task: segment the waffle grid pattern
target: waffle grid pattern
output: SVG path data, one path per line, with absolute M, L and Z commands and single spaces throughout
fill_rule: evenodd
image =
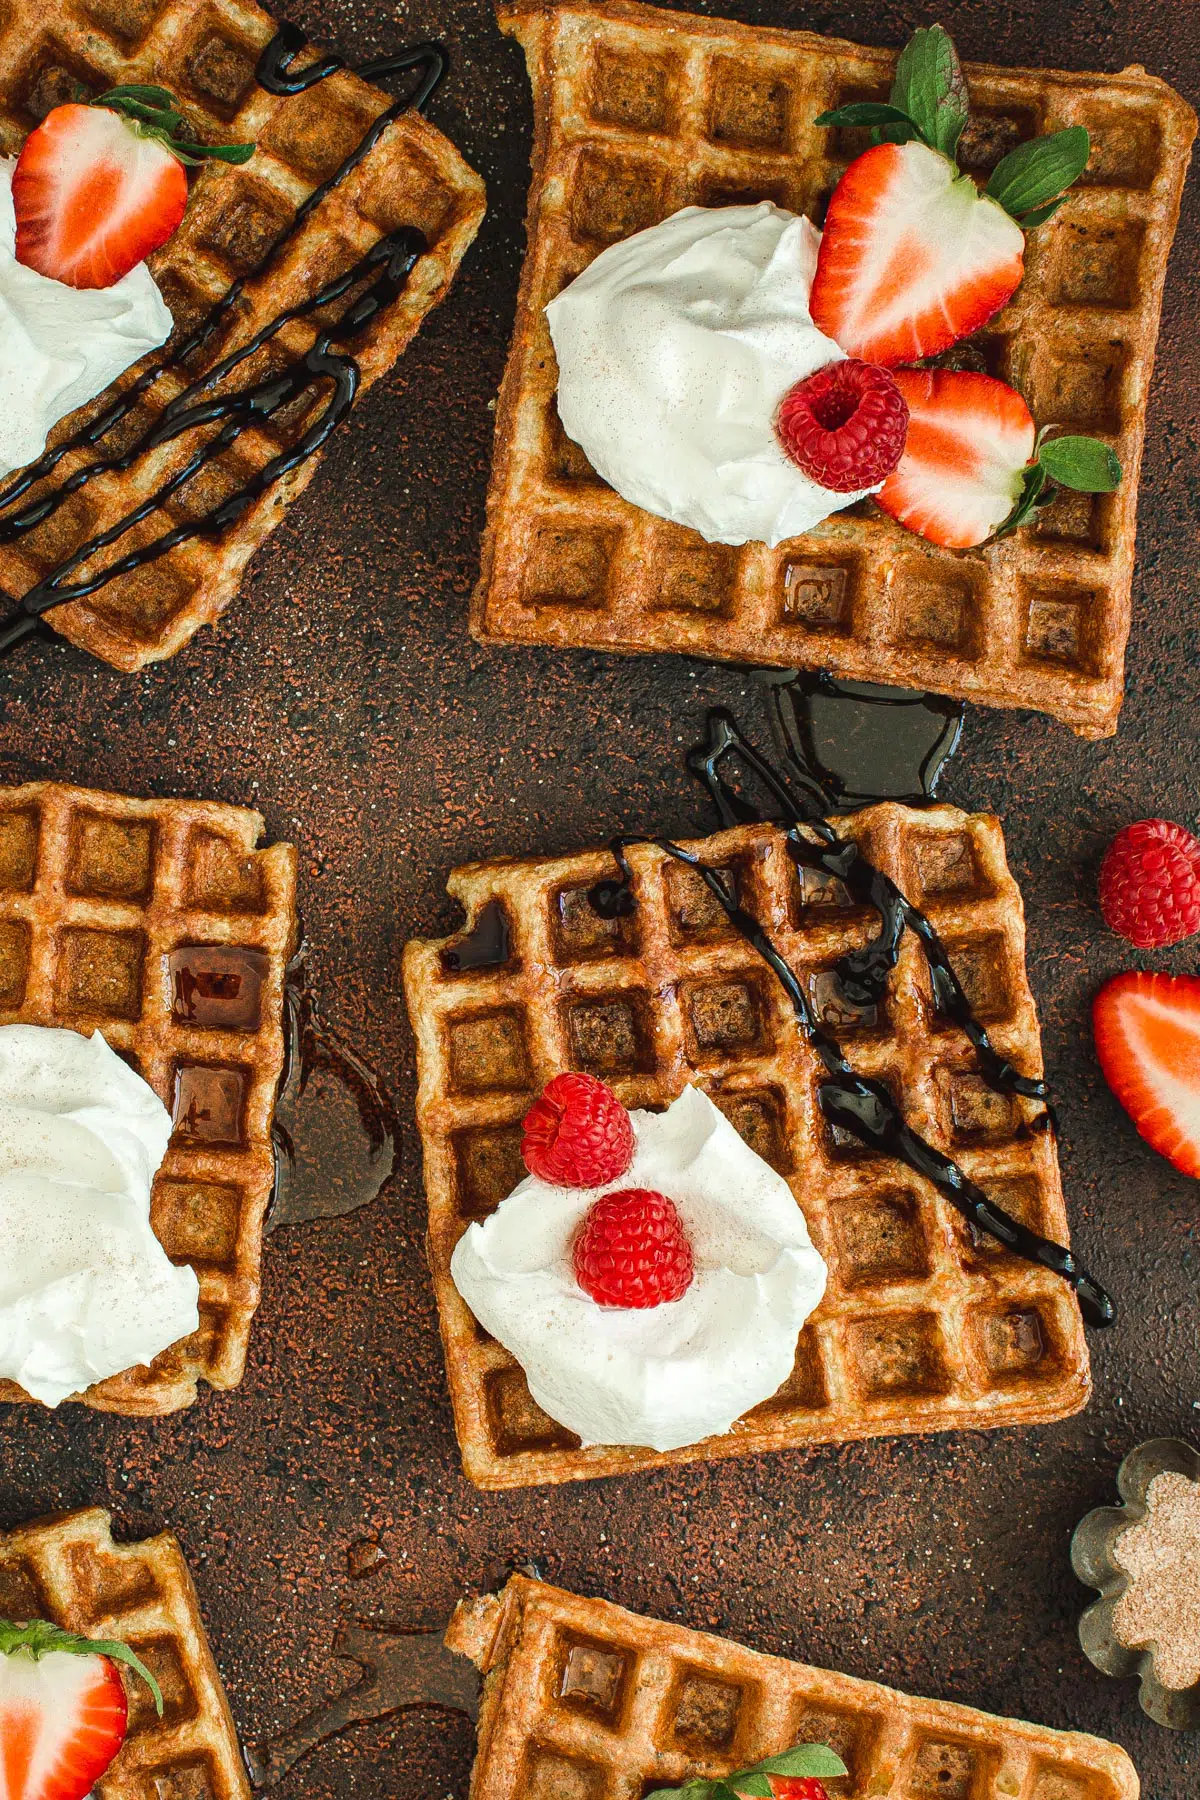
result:
M 850 1776 L 826 1785 L 838 1800 L 1067 1800 L 1137 1800 L 1140 1786 L 1131 1761 L 1118 1746 L 1081 1733 L 1063 1733 L 943 1701 L 914 1698 L 878 1684 L 752 1651 L 729 1641 L 630 1613 L 515 1576 L 498 1598 L 463 1603 L 451 1624 L 447 1644 L 473 1656 L 486 1676 L 477 1756 L 469 1793 L 476 1800 L 638 1800 L 655 1788 L 726 1773 L 800 1741 L 829 1743 L 843 1758 Z
M 152 1224 L 171 1259 L 194 1267 L 200 1282 L 200 1332 L 163 1352 L 152 1364 L 100 1382 L 81 1397 L 92 1407 L 137 1415 L 169 1412 L 193 1403 L 199 1378 L 226 1389 L 242 1378 L 251 1322 L 260 1297 L 262 1228 L 275 1177 L 271 1121 L 285 1057 L 283 982 L 296 943 L 295 850 L 284 843 L 256 852 L 265 822 L 254 812 L 217 803 L 180 800 L 141 801 L 52 783 L 0 789 L 0 1023 L 64 1026 L 89 1034 L 97 1028 L 155 1089 L 177 1123 L 152 1194 Z M 199 952 L 189 960 L 220 973 L 229 954 L 249 953 L 258 991 L 247 1014 L 221 1025 L 221 1004 L 207 1008 L 211 1023 L 181 1018 L 171 957 L 183 947 Z M 16 1385 L 0 1381 L 0 1401 L 28 1398 Z
M 697 876 L 650 846 L 631 849 L 637 907 L 631 920 L 602 921 L 589 906 L 587 888 L 615 871 L 609 854 L 479 864 L 453 872 L 447 888 L 466 910 L 468 933 L 490 904 L 504 909 L 511 953 L 503 967 L 448 974 L 440 953 L 456 939 L 410 943 L 403 968 L 418 1057 L 417 1117 L 425 1156 L 430 1255 L 458 1433 L 468 1476 L 484 1488 L 527 1485 L 864 1436 L 1053 1420 L 1081 1409 L 1089 1395 L 1089 1360 L 1076 1301 L 1059 1279 L 980 1240 L 926 1182 L 832 1130 L 817 1107 L 820 1067 L 797 1030 L 785 994 L 751 947 L 728 925 Z M 801 1335 L 793 1377 L 724 1436 L 675 1452 L 581 1446 L 535 1406 L 518 1364 L 476 1324 L 448 1273 L 453 1248 L 471 1220 L 486 1217 L 522 1176 L 519 1120 L 545 1081 L 563 1069 L 587 1069 L 610 1083 L 628 1106 L 662 1106 L 692 1080 L 709 1093 L 753 1147 L 787 1177 L 831 1272 L 826 1297 Z M 1067 1222 L 1053 1138 L 1028 1129 L 1036 1104 L 995 1094 L 981 1081 L 967 1038 L 933 1017 L 926 965 L 908 936 L 883 1007 L 858 1013 L 842 999 L 832 968 L 846 951 L 869 941 L 877 915 L 851 907 L 841 885 L 797 873 L 776 829 L 743 826 L 691 846 L 709 866 L 723 870 L 795 968 L 856 1068 L 890 1084 L 912 1126 L 953 1157 L 1001 1205 L 1047 1236 L 1066 1242 Z M 941 807 L 918 812 L 888 803 L 838 824 L 930 916 L 994 1044 L 1027 1074 L 1041 1073 L 1040 1035 L 1024 966 L 1024 915 L 996 819 Z
M 130 1708 L 129 1735 L 113 1765 L 94 1790 L 98 1800 L 251 1800 L 229 1708 L 202 1624 L 196 1592 L 177 1541 L 167 1533 L 133 1545 L 113 1542 L 109 1514 L 98 1508 L 36 1522 L 0 1536 L 0 1617 L 19 1620 L 42 1617 L 81 1635 L 126 1641 L 160 1681 L 165 1713 L 159 1721 L 145 1684 L 123 1672 Z
M 1053 221 L 1029 236 L 1024 283 L 1008 307 L 973 340 L 978 364 L 1021 390 L 1039 421 L 1097 435 L 1116 446 L 1126 478 L 1114 497 L 1060 495 L 1033 530 L 965 555 L 938 550 L 865 503 L 776 548 L 715 546 L 620 499 L 564 434 L 555 407 L 557 368 L 542 308 L 603 249 L 689 204 L 725 205 L 767 200 L 819 219 L 841 171 L 867 145 L 867 134 L 814 127 L 819 112 L 853 99 L 886 97 L 895 55 L 837 40 L 661 11 L 629 0 L 501 6 L 501 26 L 523 43 L 533 87 L 535 131 L 526 259 L 512 346 L 501 390 L 481 578 L 473 598 L 472 629 L 481 640 L 683 654 L 813 669 L 1049 712 L 1086 736 L 1111 735 L 1120 709 L 1134 552 L 1137 481 L 1165 271 L 1196 119 L 1176 93 L 1138 70 L 1101 76 L 969 67 L 974 116 L 962 153 L 970 172 L 983 175 L 1020 139 L 1077 123 L 1089 127 L 1095 148 L 1083 184 Z
M 201 169 L 182 226 L 150 263 L 181 334 L 192 328 L 233 284 L 263 262 L 311 191 L 334 172 L 391 100 L 350 73 L 340 71 L 304 94 L 279 98 L 256 86 L 254 66 L 277 27 L 265 11 L 239 0 L 42 0 L 0 8 L 0 153 L 15 155 L 32 127 L 56 104 L 126 82 L 156 82 L 172 89 L 201 140 L 256 142 L 258 153 L 241 169 Z M 167 371 L 105 442 L 104 453 L 131 445 L 190 381 L 277 316 L 350 267 L 382 236 L 404 224 L 419 227 L 430 244 L 401 295 L 354 345 L 364 389 L 387 372 L 446 290 L 483 217 L 483 185 L 440 132 L 411 111 L 390 126 L 376 147 L 248 289 L 222 330 L 184 368 Z M 214 622 L 238 590 L 246 563 L 316 471 L 316 456 L 278 482 L 233 525 L 216 537 L 196 539 L 48 617 L 71 640 L 125 671 L 174 654 L 202 625 Z M 197 433 L 139 459 L 131 472 L 95 482 L 34 531 L 0 549 L 0 589 L 18 598 L 90 538 L 151 495 L 196 449 Z M 247 431 L 227 450 L 110 551 L 83 566 L 84 575 L 218 504 L 294 440 L 327 402 L 317 387 L 275 413 L 264 428 Z M 247 387 L 305 351 L 348 300 L 313 321 L 295 321 L 231 375 L 228 386 Z M 113 390 L 61 423 L 50 440 L 57 443 L 112 398 Z M 80 450 L 64 459 L 52 483 L 96 456 Z

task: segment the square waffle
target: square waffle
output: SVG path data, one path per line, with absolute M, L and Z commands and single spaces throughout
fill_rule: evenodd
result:
M 696 874 L 647 846 L 630 849 L 636 905 L 631 919 L 603 920 L 590 908 L 587 889 L 616 869 L 610 853 L 478 864 L 454 871 L 447 885 L 474 927 L 486 907 L 501 907 L 510 935 L 503 965 L 448 973 L 441 953 L 456 940 L 410 942 L 403 968 L 418 1060 L 417 1108 L 429 1209 L 429 1250 L 458 1434 L 467 1475 L 482 1487 L 522 1486 L 862 1437 L 1047 1421 L 1079 1411 L 1090 1393 L 1089 1361 L 1077 1302 L 1061 1280 L 976 1238 L 957 1213 L 900 1163 L 875 1157 L 826 1122 L 815 1097 L 822 1073 L 773 974 L 726 920 Z M 523 1176 L 519 1121 L 548 1078 L 566 1069 L 590 1071 L 610 1083 L 628 1107 L 662 1107 L 690 1081 L 705 1090 L 757 1152 L 788 1179 L 830 1272 L 827 1295 L 802 1332 L 791 1379 L 725 1434 L 674 1452 L 581 1445 L 537 1408 L 516 1361 L 479 1327 L 451 1280 L 450 1256 L 469 1222 L 486 1217 Z M 689 846 L 711 867 L 728 872 L 743 906 L 765 925 L 856 1068 L 889 1084 L 914 1128 L 955 1160 L 1007 1211 L 1062 1243 L 1068 1229 L 1053 1137 L 1027 1129 L 1036 1104 L 985 1087 L 965 1036 L 932 1015 L 926 967 L 909 933 L 882 1007 L 858 1012 L 841 997 L 832 971 L 840 956 L 871 938 L 877 915 L 851 906 L 838 883 L 798 874 L 775 827 L 741 826 Z M 943 807 L 919 811 L 885 803 L 837 824 L 932 920 L 993 1043 L 1025 1074 L 1041 1074 L 1040 1034 L 1025 971 L 1023 911 L 996 819 Z
M 1056 1731 L 943 1701 L 914 1698 L 876 1683 L 790 1661 L 515 1576 L 499 1596 L 462 1603 L 451 1623 L 446 1644 L 477 1662 L 485 1679 L 470 1800 L 637 1800 L 653 1789 L 731 1772 L 801 1742 L 828 1743 L 844 1760 L 850 1775 L 827 1783 L 831 1796 L 937 1796 L 946 1800 L 1137 1800 L 1140 1782 L 1125 1751 L 1093 1736 Z
M 263 1223 L 274 1183 L 273 1112 L 285 1058 L 284 975 L 297 943 L 295 900 L 296 851 L 286 843 L 255 851 L 265 825 L 259 814 L 225 804 L 185 800 L 143 800 L 51 783 L 0 788 L 0 1026 L 15 1023 L 101 1032 L 159 1094 L 176 1125 L 152 1194 L 152 1224 L 170 1259 L 193 1266 L 200 1282 L 200 1329 L 153 1361 L 91 1387 L 81 1398 L 94 1408 L 130 1414 L 163 1414 L 194 1403 L 199 1378 L 224 1389 L 242 1379 L 252 1318 L 259 1302 Z M 21 1388 L 0 1380 L 0 1401 L 28 1399 Z M 242 977 L 232 996 L 229 975 Z
M 116 1639 L 129 1644 L 158 1679 L 165 1702 L 161 1721 L 143 1681 L 123 1671 L 129 1703 L 129 1734 L 113 1765 L 95 1787 L 96 1800 L 250 1800 L 250 1790 L 229 1708 L 203 1627 L 197 1595 L 178 1542 L 168 1533 L 132 1545 L 113 1542 L 109 1513 L 97 1507 L 36 1522 L 0 1536 L 0 1617 L 18 1620 L 44 1618 L 80 1635 Z
M 602 482 L 557 420 L 557 370 L 543 307 L 603 249 L 690 204 L 717 206 L 765 200 L 818 219 L 845 165 L 868 144 L 867 133 L 815 127 L 817 114 L 852 100 L 887 96 L 896 55 L 809 33 L 751 27 L 616 0 L 501 6 L 500 24 L 523 44 L 533 87 L 535 130 L 526 255 L 514 335 L 500 395 L 482 567 L 471 622 L 479 640 L 687 654 L 737 662 L 808 668 L 1051 713 L 1087 737 L 1116 730 L 1129 625 L 1138 475 L 1165 271 L 1197 120 L 1173 90 L 1136 68 L 1105 76 L 968 66 L 974 119 L 961 148 L 964 167 L 982 176 L 1021 138 L 1081 123 L 1092 133 L 1093 156 L 1082 182 L 1055 219 L 1029 236 L 1025 280 L 1012 301 L 973 341 L 982 365 L 1021 390 L 1038 420 L 1097 435 L 1116 446 L 1126 476 L 1115 496 L 1060 495 L 1035 527 L 978 552 L 947 553 L 900 527 L 867 502 L 776 548 L 719 546 L 628 504 Z
M 255 83 L 255 64 L 277 26 L 263 9 L 239 0 L 40 0 L 0 9 L 0 154 L 15 155 L 33 126 L 57 103 L 127 82 L 156 83 L 170 88 L 202 141 L 255 141 L 258 153 L 242 168 L 200 170 L 180 230 L 149 262 L 181 334 L 195 326 L 236 280 L 261 267 L 313 188 L 330 177 L 391 101 L 383 92 L 343 70 L 298 96 L 276 97 Z M 415 111 L 394 122 L 358 168 L 331 194 L 248 287 L 229 322 L 202 351 L 162 377 L 104 443 L 122 449 L 152 425 L 165 405 L 198 375 L 277 316 L 353 265 L 379 238 L 405 224 L 421 229 L 429 245 L 398 298 L 352 347 L 365 388 L 388 372 L 449 284 L 483 217 L 483 185 L 444 136 Z M 48 615 L 51 624 L 72 641 L 126 671 L 175 654 L 202 625 L 214 622 L 237 592 L 248 559 L 315 473 L 315 456 L 280 480 L 220 535 L 200 538 Z M 91 484 L 36 530 L 0 548 L 0 590 L 17 599 L 88 540 L 152 494 L 195 448 L 195 434 L 140 458 L 130 472 Z M 284 406 L 258 429 L 250 429 L 116 547 L 122 553 L 211 510 L 292 442 L 326 401 L 320 389 Z M 232 385 L 246 387 L 312 346 L 318 326 L 299 319 L 233 374 Z M 62 422 L 50 439 L 53 445 L 102 407 L 100 401 Z M 78 450 L 59 466 L 64 476 L 95 455 Z

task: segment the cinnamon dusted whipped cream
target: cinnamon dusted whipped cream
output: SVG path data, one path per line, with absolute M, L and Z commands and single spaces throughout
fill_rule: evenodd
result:
M 456 1248 L 450 1268 L 456 1286 L 480 1323 L 518 1359 L 538 1405 L 586 1443 L 675 1449 L 727 1430 L 738 1417 L 776 1392 L 792 1371 L 800 1328 L 823 1296 L 827 1266 L 811 1243 L 804 1216 L 785 1180 L 758 1156 L 705 1095 L 689 1086 L 663 1114 L 633 1111 L 634 1160 L 617 1180 L 586 1191 L 556 1187 L 529 1175 L 487 1221 L 471 1225 Z M 573 1268 L 573 1242 L 589 1210 L 604 1193 L 632 1187 L 653 1189 L 672 1199 L 691 1245 L 695 1277 L 682 1299 L 641 1310 L 600 1306 L 578 1285 Z
M 816 328 L 808 307 L 821 235 L 809 220 L 764 203 L 711 210 L 692 206 L 606 250 L 545 308 L 559 367 L 558 410 L 565 431 L 582 447 L 596 471 L 623 497 L 649 512 L 696 530 L 709 541 L 737 544 L 759 539 L 771 545 L 803 533 L 877 488 L 839 494 L 811 480 L 782 451 L 773 428 L 779 404 L 792 385 L 844 356 L 835 342 Z

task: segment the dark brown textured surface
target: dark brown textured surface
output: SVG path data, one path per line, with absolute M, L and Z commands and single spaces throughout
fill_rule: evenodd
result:
M 1142 1437 L 1200 1434 L 1197 1189 L 1144 1147 L 1102 1085 L 1085 1020 L 1096 982 L 1127 961 L 1093 910 L 1096 861 L 1116 826 L 1152 811 L 1194 822 L 1195 571 L 1200 190 L 1192 182 L 1170 277 L 1148 433 L 1128 699 L 1117 738 L 1089 746 L 1046 720 L 971 714 L 946 797 L 1000 812 L 1029 910 L 1030 969 L 1064 1121 L 1064 1176 L 1081 1252 L 1124 1302 L 1123 1325 L 1093 1346 L 1097 1395 L 1088 1413 L 1062 1427 L 797 1453 L 557 1492 L 482 1497 L 459 1476 L 421 1234 L 417 1144 L 409 1132 L 399 1179 L 373 1208 L 273 1236 L 246 1384 L 158 1425 L 85 1415 L 0 1413 L 0 1525 L 55 1506 L 106 1503 L 129 1530 L 176 1529 L 194 1571 L 235 1716 L 247 1738 L 288 1723 L 347 1679 L 328 1653 L 335 1625 L 353 1616 L 428 1625 L 460 1594 L 534 1558 L 554 1581 L 850 1672 L 1118 1739 L 1139 1763 L 1146 1800 L 1190 1800 L 1196 1749 L 1141 1717 L 1133 1692 L 1090 1669 L 1074 1638 L 1086 1594 L 1069 1571 L 1068 1539 L 1079 1516 L 1111 1495 L 1116 1462 Z M 409 1045 L 398 991 L 402 940 L 453 925 L 442 881 L 450 864 L 499 852 L 581 848 L 622 825 L 701 831 L 708 816 L 678 768 L 705 705 L 718 699 L 760 718 L 752 683 L 683 661 L 477 649 L 466 634 L 498 380 L 519 267 L 530 110 L 519 51 L 496 32 L 485 0 L 411 6 L 399 18 L 379 0 L 294 4 L 293 16 L 361 56 L 437 31 L 456 53 L 456 74 L 432 113 L 488 181 L 492 209 L 453 293 L 337 441 L 313 487 L 255 564 L 247 592 L 221 623 L 164 666 L 124 678 L 69 649 L 38 645 L 0 672 L 0 780 L 47 776 L 158 794 L 188 792 L 256 805 L 301 851 L 301 898 L 326 1016 L 386 1077 L 405 1115 L 412 1097 Z M 965 55 L 1115 69 L 1135 59 L 1200 99 L 1200 12 L 1151 0 L 997 0 L 942 9 Z M 465 1795 L 472 1743 L 468 1725 L 426 1713 L 365 1724 L 299 1766 L 279 1792 L 289 1799 L 438 1800 Z M 927 9 L 728 0 L 730 13 L 896 43 Z M 390 1560 L 361 1582 L 345 1573 L 349 1545 L 378 1537 Z M 1196 945 L 1150 961 L 1194 969 Z

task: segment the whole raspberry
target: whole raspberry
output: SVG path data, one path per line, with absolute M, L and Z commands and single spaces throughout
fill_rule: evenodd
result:
M 574 1271 L 582 1289 L 601 1305 L 633 1309 L 647 1308 L 680 1299 L 693 1282 L 692 1250 L 672 1200 L 652 1190 L 632 1188 L 606 1194 L 590 1209 L 577 1236 L 574 1249 Z
M 553 1078 L 526 1114 L 523 1123 L 522 1156 L 529 1171 L 544 1181 L 564 1187 L 594 1187 L 619 1178 L 631 1164 L 634 1150 L 634 1135 L 629 1113 L 609 1087 L 588 1073 L 565 1073 Z
M 1112 930 L 1141 948 L 1157 948 L 1177 943 L 1200 931 L 1200 841 L 1183 827 L 1161 819 L 1146 819 L 1124 828 L 1113 841 L 1103 859 L 1099 880 L 1100 906 L 1106 922 Z
M 853 358 L 830 364 L 793 386 L 781 401 L 776 418 L 776 434 L 786 455 L 810 478 L 835 493 L 852 492 L 879 484 L 898 466 L 905 447 L 909 420 L 908 406 L 895 380 L 887 370 Z

